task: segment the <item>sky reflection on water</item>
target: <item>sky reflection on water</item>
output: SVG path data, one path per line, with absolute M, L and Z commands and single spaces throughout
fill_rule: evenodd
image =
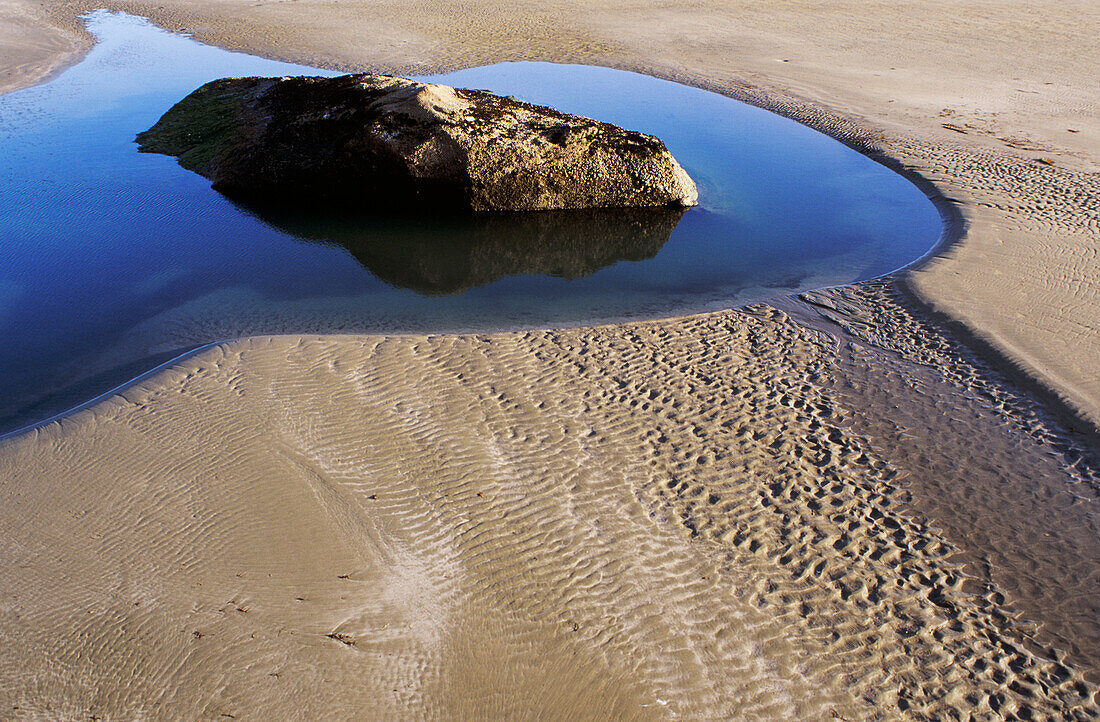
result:
M 701 188 L 701 205 L 677 218 L 576 219 L 559 223 L 508 218 L 455 228 L 426 218 L 397 228 L 392 221 L 262 214 L 233 204 L 167 156 L 139 154 L 133 139 L 179 99 L 206 81 L 228 76 L 332 73 L 219 50 L 158 29 L 133 16 L 96 11 L 88 25 L 99 41 L 84 60 L 49 83 L 0 97 L 0 335 L 0 432 L 19 427 L 85 400 L 191 346 L 252 334 L 372 331 L 456 331 L 568 325 L 663 316 L 741 305 L 799 291 L 873 278 L 907 265 L 933 249 L 943 230 L 938 212 L 922 192 L 900 176 L 818 132 L 726 97 L 646 76 L 602 68 L 534 63 L 507 63 L 435 77 L 441 83 L 488 90 L 644 131 L 661 138 Z

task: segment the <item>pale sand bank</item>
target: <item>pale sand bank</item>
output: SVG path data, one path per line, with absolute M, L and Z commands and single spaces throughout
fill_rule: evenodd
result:
M 45 9 L 40 4 L 23 2 L 19 0 L 0 0 L 0 94 L 45 80 L 75 60 L 90 45 L 78 24 L 69 20 L 59 24 L 49 20 Z
M 791 304 L 801 324 L 767 311 L 578 331 L 449 338 L 274 338 L 235 343 L 193 359 L 86 413 L 0 446 L 0 559 L 0 640 L 19 653 L 0 666 L 2 702 L 70 717 L 139 711 L 263 718 L 293 702 L 303 715 L 335 710 L 458 715 L 545 708 L 635 716 L 943 717 L 954 710 L 984 716 L 1097 716 L 1082 670 L 1100 670 L 1100 523 L 1096 513 L 1097 465 L 1071 434 L 880 285 L 813 296 L 817 306 Z M 658 9 L 644 3 L 452 5 L 278 3 L 168 2 L 162 7 L 111 3 L 224 45 L 306 62 L 405 71 L 523 58 L 597 62 L 672 77 L 760 102 L 913 167 L 958 201 L 968 233 L 950 252 L 900 281 L 1097 421 L 1097 231 L 1096 10 L 1089 4 L 963 3 L 948 14 L 930 3 L 793 5 L 704 3 Z M 71 33 L 76 5 L 49 5 L 54 23 Z
M 466 337 L 262 338 L 220 346 L 69 420 L 6 442 L 0 449 L 3 608 L 0 637 L 18 655 L 0 666 L 0 699 L 6 706 L 73 717 L 90 714 L 267 718 L 291 707 L 300 715 L 478 717 L 486 714 L 706 718 L 942 717 L 954 710 L 1088 716 L 1098 712 L 1074 666 L 1043 658 L 1005 617 L 997 589 L 969 591 L 944 535 L 903 508 L 905 472 L 852 428 L 829 338 L 765 309 L 678 321 L 587 330 Z

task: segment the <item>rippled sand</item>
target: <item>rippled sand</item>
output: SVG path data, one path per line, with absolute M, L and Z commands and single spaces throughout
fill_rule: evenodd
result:
M 908 712 L 939 718 L 959 708 L 1096 713 L 1073 666 L 1045 658 L 1005 621 L 1000 596 L 967 590 L 951 543 L 934 526 L 905 510 L 905 473 L 852 428 L 827 338 L 768 308 L 681 321 L 586 330 L 469 337 L 259 338 L 218 347 L 69 420 L 7 443 L 1 451 L 4 614 L 0 636 L 23 653 L 20 666 L 0 665 L 0 699 L 22 708 L 78 713 L 269 717 L 292 705 L 304 715 L 534 716 L 541 710 L 585 717 L 625 716 L 859 718 Z
M 812 7 L 711 3 L 671 9 L 649 5 L 510 3 L 491 14 L 483 4 L 412 13 L 394 4 L 166 2 L 156 7 L 110 2 L 221 43 L 293 59 L 398 70 L 519 58 L 601 62 L 673 77 L 760 102 L 918 171 L 954 200 L 959 241 L 937 259 L 895 280 L 813 294 L 753 310 L 617 327 L 480 336 L 254 338 L 208 351 L 70 419 L 0 443 L 0 702 L 18 715 L 63 717 L 502 716 L 741 718 L 1095 718 L 1100 649 L 1100 535 L 1097 422 L 1098 195 L 1094 7 L 1089 3 L 960 5 L 950 15 L 929 3 L 874 6 L 836 1 Z M 17 0 L 0 3 L 3 37 L 75 37 L 72 4 L 43 4 L 55 27 Z M 46 62 L 18 50 L 0 83 L 27 82 Z

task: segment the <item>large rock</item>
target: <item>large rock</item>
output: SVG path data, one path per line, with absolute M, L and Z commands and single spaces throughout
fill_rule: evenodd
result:
M 463 209 L 478 211 L 563 209 L 645 206 L 690 206 L 697 203 L 696 185 L 657 138 L 482 91 L 457 89 L 387 76 L 364 74 L 329 78 L 229 78 L 205 84 L 170 109 L 154 127 L 138 136 L 141 150 L 177 156 L 181 165 L 210 179 L 214 188 L 231 196 L 333 201 L 361 206 Z

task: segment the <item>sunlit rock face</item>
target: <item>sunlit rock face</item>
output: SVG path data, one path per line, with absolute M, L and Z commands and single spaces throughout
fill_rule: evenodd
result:
M 205 84 L 170 109 L 155 126 L 137 137 L 143 151 L 177 156 L 181 165 L 210 179 L 214 188 L 231 196 L 320 200 L 358 207 L 501 211 L 664 206 L 685 207 L 697 204 L 696 185 L 659 139 L 612 125 L 476 90 L 457 89 L 388 76 L 364 74 L 327 78 L 228 78 Z

